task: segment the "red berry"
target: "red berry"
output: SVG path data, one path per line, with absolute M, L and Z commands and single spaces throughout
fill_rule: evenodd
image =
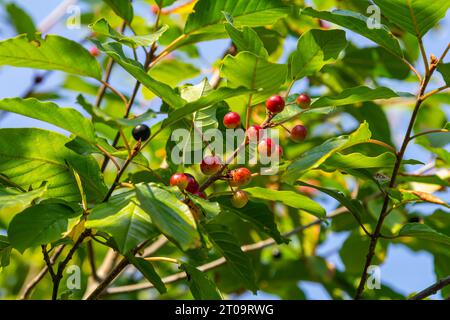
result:
M 100 49 L 99 51 L 97 47 L 92 47 L 89 49 L 89 53 L 92 55 L 90 56 L 97 57 L 100 55 Z
M 241 208 L 245 206 L 248 202 L 249 200 L 246 192 L 240 190 L 236 192 L 235 192 L 231 200 L 232 205 L 237 208 Z
M 310 107 L 311 100 L 309 96 L 307 94 L 303 93 L 296 98 L 296 104 L 303 109 L 306 109 Z
M 268 138 L 267 138 L 263 140 L 258 144 L 258 151 L 261 156 L 265 156 L 270 157 L 275 150 L 276 146 L 276 144 L 272 139 Z
M 247 130 L 247 137 L 251 140 L 258 141 L 261 139 L 262 135 L 262 133 L 264 132 L 260 131 L 264 129 L 258 125 L 251 125 Z
M 205 156 L 200 165 L 200 168 L 203 174 L 208 175 L 212 175 L 218 172 L 221 168 L 221 160 L 216 156 Z
M 244 167 L 243 167 L 230 171 L 231 178 L 230 182 L 232 186 L 240 186 L 247 185 L 251 180 L 252 176 L 250 170 Z
M 233 129 L 237 128 L 240 124 L 240 117 L 238 113 L 234 112 L 230 112 L 226 114 L 223 119 L 223 123 L 226 128 Z
M 188 177 L 183 173 L 176 173 L 172 175 L 170 179 L 170 185 L 172 186 L 176 186 L 181 190 L 185 190 L 188 185 Z
M 284 100 L 281 96 L 277 95 L 275 95 L 266 100 L 266 108 L 272 113 L 278 113 L 284 110 L 285 102 Z
M 276 145 L 275 148 L 275 154 L 279 154 L 278 155 L 280 159 L 283 155 L 283 149 L 280 145 Z
M 159 9 L 158 5 L 154 5 L 156 4 L 152 5 L 151 6 L 151 10 L 153 14 L 157 14 L 159 12 L 160 8 Z
M 191 174 L 187 173 L 185 173 L 188 179 L 188 184 L 185 190 L 190 193 L 192 193 L 194 194 L 199 191 L 199 185 L 195 178 Z
M 291 130 L 290 137 L 293 141 L 298 142 L 302 141 L 306 138 L 307 134 L 307 128 L 302 125 L 295 125 Z
M 207 197 L 205 193 L 201 191 L 196 191 L 198 192 L 194 192 L 193 195 L 200 197 L 204 199 L 207 199 Z

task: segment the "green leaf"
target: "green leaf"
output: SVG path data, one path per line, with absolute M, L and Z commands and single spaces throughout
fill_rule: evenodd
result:
M 344 195 L 341 191 L 327 188 L 320 187 L 315 185 L 312 185 L 301 181 L 297 181 L 294 185 L 305 186 L 318 190 L 330 196 L 339 202 L 342 206 L 346 207 L 356 220 L 358 222 L 362 224 L 361 213 L 365 213 L 365 209 L 359 201 L 354 199 L 351 199 Z
M 33 98 L 26 99 L 16 98 L 8 98 L 0 100 L 0 110 L 16 113 L 28 117 L 43 121 L 49 123 L 66 130 L 90 142 L 95 142 L 95 135 L 94 128 L 91 122 L 77 111 L 71 108 L 62 108 L 51 102 L 42 102 Z
M 230 197 L 222 197 L 218 199 L 219 203 L 220 201 L 221 211 L 225 213 L 231 213 L 236 215 L 245 221 L 249 222 L 253 226 L 272 237 L 278 244 L 287 243 L 290 241 L 281 235 L 278 229 L 274 219 L 274 215 L 266 205 L 262 203 L 251 201 L 245 206 L 245 210 L 241 210 L 236 208 L 231 204 Z
M 378 87 L 374 89 L 364 86 L 360 86 L 358 87 L 350 88 L 346 89 L 337 95 L 335 96 L 323 96 L 314 101 L 311 105 L 312 108 L 316 108 L 328 106 L 340 106 L 359 103 L 367 101 L 371 101 L 381 99 L 388 99 L 396 97 L 399 97 L 399 95 L 390 89 L 385 87 Z
M 441 61 L 437 67 L 437 69 L 441 74 L 447 86 L 450 86 L 450 62 L 448 63 L 442 63 Z
M 208 95 L 203 96 L 197 100 L 186 104 L 184 107 L 177 109 L 170 113 L 169 117 L 164 120 L 162 124 L 161 129 L 165 128 L 187 116 L 199 110 L 207 107 L 229 98 L 250 93 L 253 91 L 242 87 L 236 88 L 221 87 L 221 88 L 211 91 Z
M 397 179 L 400 183 L 405 182 L 414 182 L 426 184 L 437 185 L 441 186 L 450 187 L 450 182 L 445 180 L 439 176 L 437 175 L 411 175 L 405 174 L 403 175 L 399 175 Z
M 349 135 L 333 138 L 326 141 L 322 144 L 307 151 L 301 156 L 290 164 L 287 168 L 282 177 L 282 180 L 290 184 L 294 183 L 301 176 L 308 171 L 316 168 L 326 161 L 330 156 L 345 149 L 360 143 L 366 142 L 370 139 L 371 135 L 368 125 L 365 121 L 356 131 Z
M 306 8 L 301 10 L 301 14 L 305 14 L 310 16 L 328 21 L 353 31 L 373 41 L 386 49 L 395 55 L 403 58 L 403 54 L 399 42 L 386 26 L 382 25 L 378 28 L 369 29 L 368 24 L 368 18 L 361 14 L 356 12 L 341 10 L 335 10 L 331 12 L 325 11 L 317 11 L 311 8 Z
M 30 205 L 34 200 L 43 196 L 46 192 L 47 188 L 45 186 L 28 192 L 21 192 L 11 188 L 6 188 L 0 187 L 0 216 L 5 217 L 22 211 Z
M 221 1 L 199 0 L 194 7 L 193 11 L 188 18 L 184 29 L 184 33 L 190 33 L 197 32 L 201 29 L 217 24 L 222 23 L 225 19 L 223 12 L 226 12 L 233 17 L 235 25 L 240 26 L 244 25 L 249 26 L 262 26 L 274 24 L 279 19 L 287 14 L 289 8 L 283 5 L 280 0 L 233 0 Z
M 20 7 L 13 3 L 8 3 L 6 6 L 6 11 L 8 12 L 9 18 L 11 22 L 14 26 L 17 32 L 17 34 L 21 34 L 25 33 L 33 37 L 36 31 L 37 31 L 33 21 L 31 17 Z
M 10 256 L 12 248 L 6 236 L 0 235 L 0 269 L 5 268 L 9 265 L 10 261 Z
M 273 201 L 278 201 L 288 206 L 308 212 L 319 218 L 324 218 L 326 215 L 325 209 L 320 205 L 306 196 L 300 194 L 293 191 L 283 191 L 273 190 L 259 187 L 245 188 L 244 191 L 248 193 L 251 199 L 252 198 Z
M 288 119 L 291 119 L 301 115 L 308 114 L 329 114 L 337 109 L 334 106 L 332 107 L 317 108 L 309 109 L 303 109 L 298 106 L 295 104 L 289 104 L 291 105 L 286 105 L 283 111 L 272 118 L 272 121 L 276 123 L 278 122 L 285 121 Z
M 246 287 L 256 294 L 257 288 L 258 290 L 255 280 L 254 270 L 250 259 L 241 249 L 238 241 L 231 232 L 225 225 L 210 222 L 203 225 L 204 228 L 210 240 L 213 244 L 216 250 L 220 252 L 225 258 L 231 269 L 240 279 Z
M 311 75 L 320 70 L 327 64 L 334 63 L 337 59 L 341 51 L 346 47 L 347 43 L 345 36 L 345 32 L 341 30 L 326 30 L 312 29 L 302 34 L 298 41 L 296 50 L 292 55 L 289 61 L 290 69 L 290 79 L 295 80 Z
M 150 217 L 139 207 L 134 192 L 128 192 L 114 196 L 107 202 L 94 207 L 89 215 L 85 225 L 88 228 L 94 228 L 108 233 L 113 237 L 118 249 L 121 253 L 125 254 L 142 242 L 152 238 L 159 234 L 158 230 L 152 225 Z
M 206 274 L 200 271 L 195 267 L 187 263 L 183 263 L 180 267 L 182 269 L 187 273 L 188 277 L 188 281 L 191 292 L 193 296 L 196 300 L 222 300 L 222 297 L 219 291 L 214 282 L 209 279 Z
M 179 95 L 175 93 L 171 87 L 150 77 L 147 73 L 142 65 L 135 61 L 127 58 L 124 53 L 120 44 L 118 43 L 108 43 L 103 45 L 98 42 L 95 42 L 98 48 L 102 51 L 106 53 L 111 57 L 138 81 L 139 81 L 147 88 L 173 108 L 180 108 L 186 103 Z
M 394 23 L 415 36 L 421 38 L 445 16 L 447 10 L 450 6 L 450 1 L 446 0 L 431 2 L 427 0 L 374 0 L 374 2 L 381 10 L 382 15 L 387 18 L 390 22 Z
M 359 153 L 343 154 L 339 153 L 335 153 L 325 161 L 322 165 L 326 170 L 333 169 L 349 169 L 372 168 L 389 168 L 394 166 L 396 160 L 396 156 L 393 153 L 387 152 L 374 157 L 367 156 L 363 154 Z
M 221 211 L 220 205 L 216 202 L 213 202 L 191 194 L 189 194 L 189 198 L 193 201 L 195 205 L 202 209 L 202 210 L 208 218 L 213 218 L 218 215 Z
M 103 0 L 116 14 L 130 24 L 132 22 L 134 14 L 132 5 L 130 0 Z
M 47 35 L 42 39 L 37 35 L 35 39 L 31 41 L 28 40 L 27 35 L 21 35 L 16 37 L 0 41 L 0 65 L 6 65 L 18 67 L 51 70 L 58 70 L 83 76 L 91 77 L 97 79 L 101 79 L 101 72 L 100 67 L 97 61 L 86 49 L 76 42 L 56 35 Z
M 162 82 L 167 84 L 172 87 L 176 86 L 181 82 L 185 80 L 194 78 L 200 75 L 200 71 L 195 66 L 191 64 L 178 59 L 164 59 L 150 69 L 148 73 L 154 79 Z M 151 91 L 144 87 L 143 92 L 144 97 L 148 100 L 152 99 L 154 95 Z
M 68 223 L 69 219 L 79 215 L 69 207 L 65 205 L 53 203 L 47 204 L 40 204 L 26 209 L 14 217 L 11 222 L 8 229 L 8 239 L 13 247 L 22 253 L 28 248 L 37 246 L 47 244 L 60 239 L 63 232 L 67 231 Z
M 394 201 L 398 203 L 419 202 L 425 202 L 432 203 L 445 206 L 445 207 L 450 208 L 450 205 L 438 197 L 432 194 L 426 192 L 414 190 L 396 189 L 390 189 L 389 195 Z
M 147 47 L 151 47 L 169 27 L 166 25 L 162 26 L 160 29 L 153 33 L 141 36 L 142 35 L 130 36 L 125 36 L 118 32 L 109 25 L 107 19 L 101 18 L 89 26 L 95 32 L 109 37 L 132 48 L 137 48 L 141 46 Z
M 160 294 L 167 292 L 165 285 L 160 277 L 155 270 L 150 262 L 145 260 L 146 259 L 136 257 L 129 255 L 127 258 L 142 274 L 149 282 L 153 284 Z
M 186 250 L 198 247 L 200 243 L 199 235 L 196 229 L 196 224 L 190 211 L 188 206 L 182 202 L 172 193 L 154 184 L 149 184 L 145 185 L 141 184 L 136 186 L 136 195 L 141 207 L 150 217 L 154 225 L 167 237 L 179 245 L 182 250 Z
M 345 266 L 345 270 L 346 274 L 353 275 L 360 275 L 362 266 L 364 266 L 365 261 L 370 239 L 365 235 L 358 234 L 357 232 L 352 232 L 348 238 L 345 241 L 339 253 L 340 256 Z M 373 263 L 375 265 L 381 264 L 386 257 L 386 249 L 381 242 L 376 248 Z
M 169 6 L 175 2 L 176 1 L 178 0 L 154 0 L 154 1 L 158 6 L 159 7 L 161 8 Z
M 127 127 L 134 127 L 138 125 L 155 117 L 155 113 L 150 109 L 144 113 L 136 117 L 130 118 L 116 117 L 112 116 L 103 110 L 99 108 L 94 107 L 92 104 L 88 103 L 82 95 L 77 95 L 77 103 L 87 112 L 91 115 L 94 122 L 104 123 L 112 127 L 117 129 Z
M 73 167 L 80 175 L 89 200 L 93 202 L 100 201 L 103 197 L 107 190 L 104 184 L 99 167 L 95 159 L 89 156 L 80 156 L 64 146 L 71 140 L 57 133 L 39 129 L 21 128 L 19 129 L 0 129 L 0 172 L 22 188 L 27 190 L 30 186 L 39 187 L 46 180 L 48 188 L 47 196 L 75 202 L 80 201 L 80 195 L 76 183 L 69 165 Z
M 242 30 L 238 30 L 230 21 L 224 26 L 230 38 L 233 42 L 237 48 L 239 52 L 246 51 L 250 52 L 262 58 L 267 59 L 268 57 L 268 53 L 264 46 L 263 42 L 259 37 L 257 33 L 252 28 L 244 26 Z
M 433 241 L 447 245 L 450 245 L 450 237 L 444 234 L 440 233 L 428 226 L 424 224 L 416 223 L 409 223 L 404 225 L 401 229 L 398 234 L 399 237 L 412 237 L 420 239 Z
M 287 65 L 268 62 L 268 61 L 249 52 L 242 52 L 235 56 L 228 55 L 223 61 L 221 69 L 221 76 L 226 78 L 230 87 L 236 87 L 243 86 L 249 89 L 257 90 L 252 99 L 252 105 L 259 103 L 265 100 L 266 97 L 277 91 L 282 84 L 286 81 L 287 73 Z
M 201 109 L 197 111 L 193 114 L 193 124 L 198 131 L 202 133 L 209 129 L 217 129 L 219 126 L 218 121 L 216 115 L 217 107 L 218 106 L 214 104 Z M 202 82 L 194 86 L 187 86 L 182 88 L 181 93 L 182 97 L 189 102 L 192 102 L 201 98 L 202 97 L 207 95 L 213 91 L 213 89 L 210 85 L 206 77 Z M 200 136 L 200 141 L 202 140 Z

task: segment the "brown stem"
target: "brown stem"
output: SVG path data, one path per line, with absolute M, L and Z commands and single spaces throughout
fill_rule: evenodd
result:
M 125 119 L 128 118 L 132 107 L 139 91 L 141 84 L 139 81 L 136 81 L 133 91 L 130 98 L 126 104 L 126 108 L 124 116 Z M 152 48 L 146 57 L 146 60 L 144 64 L 144 68 L 147 70 L 149 69 L 149 65 L 153 58 L 156 47 L 157 46 L 152 46 Z M 119 130 L 116 134 L 115 138 L 114 138 L 112 146 L 116 147 L 119 141 L 121 135 Z M 101 167 L 101 171 L 103 172 L 105 171 L 109 161 L 109 157 L 105 157 Z
M 54 280 L 55 282 L 56 275 L 53 269 L 51 261 L 47 250 L 46 245 L 43 245 L 41 246 L 44 259 L 45 262 L 47 266 L 47 268 L 51 276 L 53 282 Z
M 435 94 L 445 90 L 449 88 L 450 88 L 450 86 L 448 85 L 444 85 L 446 86 L 442 86 L 423 95 L 422 99 L 425 100 L 431 96 Z
M 108 59 L 107 65 L 105 69 L 105 74 L 103 78 L 104 82 L 108 83 L 111 75 L 112 69 L 114 64 L 114 60 L 111 58 Z M 103 83 L 102 85 L 97 92 L 97 95 L 95 105 L 96 107 L 100 107 L 102 101 L 105 95 L 106 91 L 106 87 Z M 126 22 L 124 21 L 123 21 L 120 27 L 120 33 L 124 32 L 126 26 Z
M 102 80 L 101 79 L 101 83 L 109 89 L 121 99 L 124 103 L 126 106 L 128 103 L 128 101 L 126 97 L 112 86 L 109 83 Z
M 410 137 L 409 140 L 410 141 L 420 136 L 421 136 L 434 133 L 446 133 L 450 132 L 449 130 L 445 129 L 435 129 L 437 130 L 433 130 L 422 132 Z
M 92 240 L 88 240 L 90 241 L 87 241 L 87 247 L 89 263 L 91 269 L 91 273 L 93 277 L 96 281 L 99 281 L 99 276 L 98 278 L 97 270 L 95 262 L 95 255 Z
M 360 281 L 355 295 L 355 299 L 360 299 L 364 290 L 366 281 L 368 276 L 367 271 L 371 264 L 374 256 L 377 243 L 380 236 L 383 223 L 388 213 L 389 199 L 389 194 L 386 192 L 384 199 L 382 209 L 374 231 L 370 240 L 369 247 Z M 422 96 L 426 89 L 432 73 L 427 73 L 421 85 L 412 116 L 411 116 L 407 130 L 404 137 L 402 145 L 397 155 L 397 157 L 391 177 L 389 188 L 395 187 L 397 175 L 398 175 L 405 152 L 408 145 L 411 134 L 418 112 L 423 101 Z
M 89 229 L 86 229 L 79 237 L 76 241 L 73 246 L 70 250 L 66 257 L 63 261 L 59 263 L 55 277 L 53 283 L 52 300 L 56 300 L 57 298 L 59 286 L 61 280 L 63 276 L 63 273 L 68 263 L 69 263 L 73 256 L 76 251 L 82 243 L 84 239 L 90 235 L 91 233 Z
M 97 299 L 114 279 L 128 266 L 129 262 L 127 258 L 123 257 L 120 261 L 105 277 L 91 293 L 87 293 L 86 300 L 93 300 Z M 151 254 L 155 252 L 164 245 L 168 241 L 160 241 L 161 237 L 151 245 L 146 252 L 147 254 Z M 147 245 L 147 240 L 131 251 L 133 255 L 137 253 Z
M 446 286 L 450 285 L 450 276 L 447 277 L 442 279 L 411 297 L 410 296 L 409 300 L 421 300 L 431 295 L 436 293 L 440 290 Z
M 105 196 L 103 200 L 103 202 L 107 202 L 111 196 L 117 186 L 119 185 L 121 177 L 122 177 L 123 173 L 124 173 L 134 157 L 139 151 L 135 149 L 133 154 L 129 157 L 128 158 L 120 169 L 117 173 L 115 179 L 110 188 Z
M 22 291 L 23 292 L 20 298 L 20 300 L 27 300 L 29 297 L 32 291 L 41 280 L 42 280 L 49 270 L 48 263 L 46 263 L 46 266 L 42 268 L 40 272 L 26 285 Z M 52 267 L 59 256 L 60 256 L 63 251 L 65 247 L 65 245 L 61 245 L 55 249 L 55 252 L 50 259 L 50 265 L 52 265 Z

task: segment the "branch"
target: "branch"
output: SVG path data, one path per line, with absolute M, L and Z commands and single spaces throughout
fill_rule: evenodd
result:
M 426 95 L 423 95 L 422 99 L 425 100 L 431 96 L 447 89 L 450 88 L 450 86 L 449 85 L 446 85 L 442 86 L 425 94 Z
M 53 269 L 52 264 L 50 260 L 46 246 L 47 245 L 43 245 L 41 246 L 44 259 L 45 263 L 46 263 L 47 267 L 52 279 L 52 281 L 55 281 L 56 277 L 56 275 Z
M 114 60 L 111 58 L 108 59 L 107 65 L 105 69 L 105 74 L 102 80 L 102 81 L 107 83 L 109 81 L 114 63 Z M 106 90 L 106 85 L 102 84 L 97 93 L 97 95 L 95 105 L 96 107 L 100 107 L 102 101 L 104 97 Z M 123 21 L 120 27 L 120 33 L 122 33 L 125 31 L 126 23 L 127 22 Z
M 427 297 L 436 293 L 440 290 L 446 286 L 450 285 L 450 276 L 447 277 L 440 280 L 434 284 L 421 291 L 415 295 L 409 298 L 408 300 L 421 300 Z
M 63 276 L 63 273 L 68 263 L 69 263 L 73 256 L 76 251 L 82 243 L 84 239 L 90 235 L 91 233 L 89 229 L 87 229 L 81 234 L 70 250 L 66 257 L 58 266 L 57 272 L 55 276 L 54 281 L 52 295 L 52 300 L 56 300 L 57 298 L 58 291 L 60 282 Z
M 91 270 L 92 275 L 95 280 L 99 281 L 99 279 L 95 262 L 95 255 L 92 240 L 89 240 L 87 243 L 88 258 Z
M 141 144 L 139 139 L 139 141 L 138 142 L 127 159 L 123 165 L 117 173 L 115 179 L 103 200 L 103 202 L 107 202 L 111 196 L 115 189 L 120 183 L 120 180 L 122 176 L 134 158 L 140 151 Z
M 32 291 L 39 282 L 43 279 L 45 275 L 49 270 L 48 263 L 46 263 L 46 266 L 42 268 L 40 272 L 26 285 L 22 291 L 23 292 L 21 296 L 20 295 L 20 300 L 27 300 L 29 297 Z M 60 255 L 65 247 L 65 245 L 61 245 L 56 249 L 54 254 L 53 255 L 50 259 L 49 264 L 52 266 Z
M 430 69 L 428 69 L 428 63 L 426 63 L 426 73 L 424 78 L 420 85 L 419 92 L 417 96 L 415 106 L 412 114 L 400 149 L 398 153 L 389 184 L 388 188 L 394 188 L 396 184 L 396 178 L 399 173 L 402 161 L 407 148 L 416 118 L 423 100 L 423 96 L 429 82 L 439 60 L 431 58 L 432 61 Z M 384 199 L 381 211 L 375 229 L 371 238 L 365 263 L 359 284 L 355 295 L 355 299 L 360 299 L 364 290 L 366 281 L 368 276 L 367 271 L 372 262 L 377 244 L 378 240 L 381 235 L 381 230 L 385 219 L 389 213 L 388 209 L 390 200 L 388 192 L 386 193 Z M 421 47 L 422 55 L 424 55 L 423 44 L 419 36 L 419 46 Z M 426 56 L 423 57 L 426 61 Z
M 91 292 L 86 292 L 84 299 L 89 300 L 93 300 L 97 299 L 114 279 L 129 265 L 129 260 L 125 257 L 123 257 L 120 262 L 116 265 L 96 288 Z M 155 252 L 163 246 L 167 241 L 161 240 L 161 238 L 156 241 L 146 250 L 149 255 Z M 145 241 L 134 249 L 132 250 L 132 254 L 135 254 L 145 247 L 148 241 Z M 150 251 L 153 250 L 153 252 Z
M 410 137 L 409 140 L 410 141 L 420 136 L 421 136 L 434 133 L 446 133 L 450 132 L 449 130 L 445 129 L 435 129 L 437 130 L 433 130 L 422 132 Z
M 125 293 L 137 291 L 152 288 L 154 287 L 152 283 L 146 282 L 145 283 L 141 283 L 113 288 L 107 289 L 106 294 L 112 294 Z M 268 239 L 260 241 L 256 243 L 245 245 L 241 247 L 242 251 L 247 252 L 257 251 L 276 244 L 275 240 L 269 237 Z M 226 263 L 225 257 L 220 258 L 212 261 L 198 267 L 199 271 L 205 272 L 209 270 L 214 269 Z M 306 225 L 299 226 L 283 234 L 284 237 L 289 237 L 294 235 L 301 231 L 316 225 L 318 225 L 324 220 L 317 219 Z M 162 280 L 164 284 L 169 284 L 183 279 L 187 277 L 186 272 L 181 272 L 165 277 Z M 346 207 L 341 207 L 330 214 L 327 218 L 330 219 L 334 218 L 348 211 Z

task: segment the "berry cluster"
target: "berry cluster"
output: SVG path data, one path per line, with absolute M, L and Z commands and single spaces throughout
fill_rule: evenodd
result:
M 237 208 L 242 208 L 248 203 L 249 199 L 247 193 L 242 190 L 236 190 L 232 187 L 241 187 L 250 183 L 252 178 L 252 174 L 250 170 L 244 167 L 240 167 L 235 169 L 224 172 L 228 165 L 215 155 L 206 155 L 200 164 L 200 169 L 203 174 L 209 176 L 214 181 L 221 179 L 227 181 L 233 193 L 231 200 L 232 205 Z M 246 131 L 247 143 L 249 140 L 258 141 L 257 149 L 259 154 L 270 157 L 277 154 L 281 159 L 284 150 L 270 138 L 263 138 L 263 129 L 269 127 L 279 125 L 269 122 L 275 115 L 283 111 L 285 107 L 285 100 L 279 95 L 275 95 L 266 100 L 267 121 L 260 125 L 250 125 Z M 170 181 L 171 186 L 178 187 L 180 191 L 189 193 L 205 199 L 207 199 L 206 194 L 202 190 L 206 187 L 201 187 L 193 175 L 187 173 L 176 173 L 171 176 Z M 240 114 L 234 112 L 228 112 L 223 119 L 224 126 L 229 129 L 237 129 L 241 124 Z M 290 131 L 280 124 L 284 128 L 289 132 L 291 140 L 298 142 L 303 141 L 307 135 L 307 129 L 302 125 L 295 125 Z M 142 124 L 135 127 L 132 132 L 134 139 L 141 142 L 149 139 L 151 132 L 148 126 Z M 310 107 L 311 100 L 309 96 L 303 93 L 296 98 L 295 102 L 300 108 L 305 109 Z

